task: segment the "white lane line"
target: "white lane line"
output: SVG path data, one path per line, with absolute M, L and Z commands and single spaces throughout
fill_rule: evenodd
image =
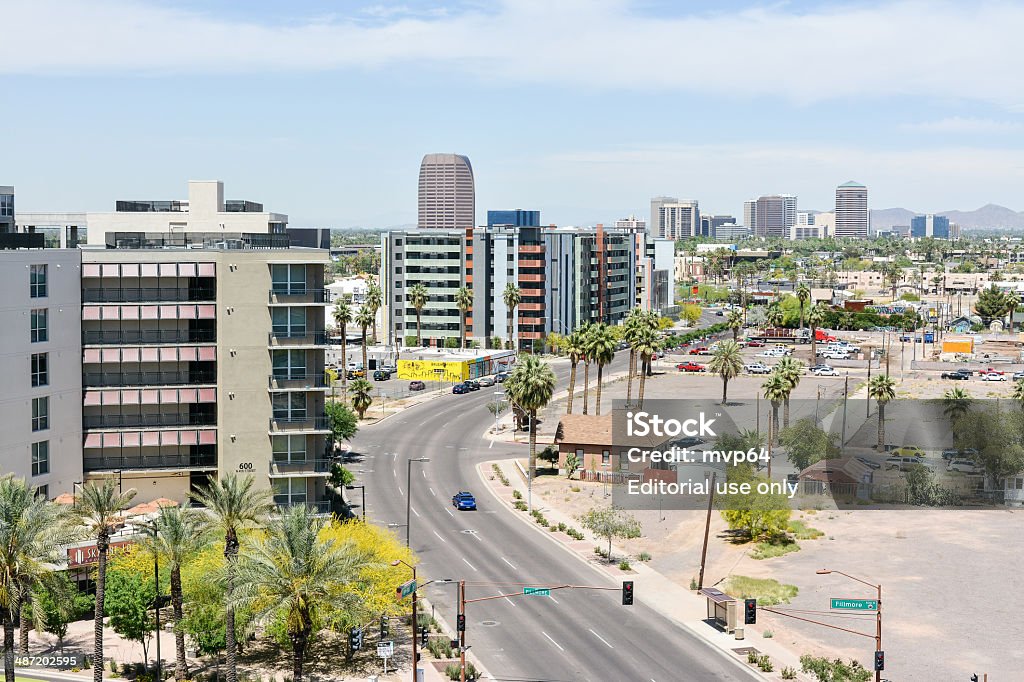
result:
M 450 510 L 446 508 L 445 511 L 451 516 L 454 518 L 454 515 L 451 510 Z
M 493 448 L 494 440 L 495 439 L 491 439 L 490 443 L 488 447 L 489 447 L 489 449 Z
M 395 468 L 393 468 L 393 476 L 397 477 L 397 473 Z
M 418 517 L 420 517 L 420 515 L 416 510 L 414 507 L 410 507 L 411 511 Z
M 474 533 L 471 534 L 472 536 L 473 537 L 482 543 L 482 539 L 479 536 L 479 534 L 474 532 Z
M 553 596 L 549 595 L 548 596 L 549 598 L 557 604 L 559 604 L 559 603 Z
M 435 491 L 431 488 L 428 488 L 432 496 L 437 496 L 436 495 Z
M 447 543 L 447 542 L 441 535 L 436 532 L 438 531 L 433 531 L 436 537 L 442 541 L 442 542 Z
M 469 562 L 463 557 L 462 559 L 472 570 L 477 571 L 477 569 Z
M 432 420 L 428 419 L 420 423 L 419 426 L 423 426 L 427 424 Z
M 592 629 L 587 629 L 610 648 L 614 648 L 611 644 Z
M 425 469 L 421 469 L 421 472 L 424 478 L 426 478 L 426 476 Z
M 517 570 L 515 566 L 505 558 L 501 556 L 502 561 L 503 561 L 514 570 Z
M 516 604 L 508 597 L 504 597 L 505 600 L 512 606 L 517 608 Z
M 545 632 L 542 631 L 542 634 L 553 644 L 560 650 L 564 652 L 564 649 L 552 638 Z
M 392 453 L 393 460 L 397 460 L 398 454 L 399 453 Z
M 399 492 L 400 490 L 400 495 L 403 495 L 404 497 L 404 492 L 401 486 L 398 486 Z

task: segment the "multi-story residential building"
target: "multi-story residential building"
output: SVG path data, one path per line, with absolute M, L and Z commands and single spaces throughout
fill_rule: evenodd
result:
M 835 211 L 835 238 L 867 238 L 869 229 L 868 190 L 866 186 L 853 181 L 849 181 L 838 186 L 836 190 Z
M 929 237 L 948 239 L 950 238 L 950 222 L 947 216 L 928 214 L 926 215 L 912 217 L 911 221 L 910 232 L 911 236 L 916 238 Z
M 636 306 L 644 310 L 651 310 L 666 314 L 674 308 L 675 256 L 675 244 L 673 240 L 647 238 L 643 232 L 635 232 L 634 237 L 637 242 L 636 252 L 638 259 L 636 267 L 637 280 L 636 287 Z
M 7 233 L 15 232 L 15 206 L 14 202 L 15 196 L 13 186 L 0 186 L 0 234 Z
M 700 225 L 699 236 L 714 237 L 716 233 L 717 228 L 723 225 L 730 224 L 735 224 L 735 218 L 730 215 L 700 215 Z
M 80 250 L 43 248 L 43 237 L 6 233 L 0 235 L 0 288 L 6 297 L 0 312 L 3 343 L 0 349 L 0 383 L 4 388 L 0 406 L 0 428 L 5 436 L 0 441 L 0 475 L 11 473 L 37 487 L 41 496 L 52 498 L 64 492 L 72 492 L 75 485 L 82 483 L 82 388 L 80 322 Z M 34 248 L 17 248 L 31 244 Z
M 646 231 L 647 222 L 638 218 L 634 215 L 630 215 L 629 217 L 616 220 L 614 224 L 615 228 L 640 230 L 641 231 Z
M 694 200 L 681 200 L 671 197 L 656 197 L 651 200 L 650 233 L 656 237 L 677 240 L 700 235 L 701 221 L 698 202 Z
M 418 227 L 430 229 L 472 229 L 475 225 L 475 188 L 473 171 L 468 157 L 456 154 L 428 154 L 423 157 L 419 173 L 418 194 Z
M 797 202 L 797 197 L 793 195 L 768 195 L 757 198 L 754 219 L 754 234 L 759 237 L 768 238 L 773 237 L 787 239 L 791 237 L 791 228 L 796 224 Z
M 517 227 L 535 227 L 540 226 L 540 211 L 534 210 L 512 209 L 514 210 L 489 210 L 487 213 L 487 224 L 489 227 L 499 225 L 507 225 Z

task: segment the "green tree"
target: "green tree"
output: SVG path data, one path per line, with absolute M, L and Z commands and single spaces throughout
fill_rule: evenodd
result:
M 190 495 L 197 505 L 207 508 L 211 524 L 211 532 L 223 533 L 225 544 L 224 550 L 225 568 L 225 648 L 228 682 L 237 682 L 235 605 L 233 596 L 237 563 L 240 547 L 240 534 L 246 530 L 260 527 L 273 508 L 269 491 L 254 489 L 254 480 L 252 476 L 241 478 L 234 474 L 227 474 Z
M 367 356 L 367 349 L 368 341 L 367 330 L 371 325 L 375 324 L 376 315 L 369 307 L 364 304 L 359 310 L 356 316 L 356 323 L 360 326 L 361 332 L 362 368 L 365 375 L 369 370 Z
M 514 344 L 513 335 L 515 327 L 515 310 L 521 301 L 521 295 L 519 287 L 513 282 L 508 282 L 503 292 L 503 301 L 506 307 L 507 313 L 508 341 L 508 349 L 514 349 L 518 346 Z
M 106 576 L 110 536 L 116 523 L 120 521 L 121 513 L 126 510 L 137 491 L 132 489 L 122 492 L 111 477 L 99 482 L 90 482 L 83 485 L 75 502 L 75 508 L 87 527 L 90 535 L 96 538 L 97 556 L 97 571 L 95 583 L 95 600 L 93 661 L 100 663 L 93 666 L 94 682 L 102 682 L 102 670 L 104 635 L 103 628 Z
M 862 666 L 859 662 L 852 660 L 847 664 L 838 658 L 833 660 L 823 657 L 818 658 L 805 654 L 800 657 L 802 671 L 814 675 L 819 682 L 869 682 L 872 678 L 872 672 Z
M 612 561 L 612 542 L 614 538 L 628 539 L 639 538 L 643 532 L 640 522 L 628 512 L 613 506 L 604 507 L 592 508 L 585 513 L 577 517 L 582 526 L 590 531 L 599 538 L 606 539 L 608 544 L 607 558 L 610 564 Z
M 175 679 L 181 682 L 189 676 L 185 654 L 184 631 L 181 626 L 184 615 L 181 571 L 183 566 L 197 557 L 210 541 L 208 519 L 204 513 L 187 505 L 181 506 L 162 506 L 151 525 L 144 527 L 144 545 L 149 552 L 168 564 L 170 569 L 169 579 L 171 603 L 175 627 L 176 662 L 175 667 Z
M 416 283 L 408 289 L 408 298 L 415 311 L 417 331 L 416 340 L 418 346 L 422 347 L 422 324 L 421 320 L 422 312 L 429 299 L 429 293 L 426 287 L 421 283 Z
M 638 391 L 638 405 L 642 408 L 646 383 L 652 358 L 660 349 L 661 347 L 656 331 L 648 324 L 643 324 L 638 332 L 633 346 L 640 360 L 640 377 Z
M 534 356 L 526 356 L 517 364 L 505 383 L 506 394 L 517 406 L 529 415 L 529 473 L 530 483 L 536 476 L 536 439 L 538 427 L 537 420 L 537 412 L 545 407 L 553 396 L 555 384 L 555 376 L 549 365 Z
M 974 306 L 977 313 L 987 323 L 995 319 L 1001 318 L 1007 312 L 1007 303 L 1006 298 L 995 285 L 991 285 L 988 289 L 982 289 L 979 294 Z
M 700 306 L 693 304 L 685 304 L 681 306 L 680 314 L 682 318 L 687 324 L 688 327 L 692 327 L 698 323 L 702 315 L 702 310 Z
M 332 313 L 336 327 L 340 331 L 341 337 L 341 345 L 343 357 L 343 365 L 339 373 L 342 383 L 342 392 L 343 400 L 347 400 L 347 364 L 348 360 L 347 349 L 347 327 L 353 320 L 353 316 L 351 307 L 347 300 L 343 298 L 337 301 Z
M 722 399 L 722 406 L 727 405 L 727 392 L 728 382 L 740 374 L 743 367 L 742 355 L 738 344 L 734 341 L 722 341 L 714 352 L 708 366 L 708 370 L 720 376 L 723 388 Z
M 579 470 L 581 463 L 578 455 L 574 452 L 569 452 L 566 456 L 565 465 L 566 477 L 571 479 L 574 473 Z
M 743 317 L 743 313 L 739 310 L 734 309 L 729 312 L 727 316 L 727 320 L 726 324 L 732 333 L 733 341 L 737 341 L 739 333 L 743 326 L 744 322 Z
M 878 449 L 884 449 L 885 424 L 885 418 L 884 413 L 886 404 L 895 398 L 895 381 L 887 374 L 873 376 L 868 385 L 869 398 L 877 401 L 878 411 Z
M 14 681 L 15 631 L 15 619 L 24 605 L 30 604 L 37 628 L 41 628 L 43 609 L 39 596 L 45 589 L 63 604 L 70 601 L 69 591 L 64 590 L 60 577 L 52 568 L 67 560 L 63 546 L 81 538 L 81 531 L 66 508 L 36 496 L 36 487 L 31 487 L 22 479 L 16 479 L 11 475 L 0 476 L 0 619 L 3 629 L 3 644 L 5 679 L 10 682 Z
M 582 358 L 585 351 L 584 344 L 584 330 L 580 329 L 576 329 L 567 337 L 563 347 L 570 360 L 570 372 L 566 410 L 566 414 L 571 414 L 572 412 L 578 365 Z
M 1015 381 L 1012 395 L 1015 400 L 1024 408 L 1024 379 L 1019 379 Z
M 63 655 L 64 649 L 64 638 L 66 637 L 69 623 L 88 617 L 95 610 L 94 598 L 90 595 L 80 593 L 65 572 L 58 572 L 53 576 L 60 585 L 55 589 L 44 588 L 38 592 L 38 606 L 42 611 L 42 630 L 58 638 L 58 647 Z M 33 607 L 32 612 L 34 620 L 38 618 Z
M 366 411 L 371 406 L 373 401 L 372 394 L 373 386 L 365 379 L 355 379 L 352 384 L 352 404 L 360 420 L 363 419 Z
M 761 387 L 765 399 L 769 401 L 772 407 L 772 417 L 769 423 L 769 434 L 768 441 L 769 445 L 778 443 L 780 431 L 779 416 L 780 408 L 790 392 L 789 384 L 784 375 L 776 370 L 772 370 Z
M 285 509 L 269 523 L 266 534 L 243 552 L 238 568 L 238 588 L 233 597 L 234 606 L 250 609 L 258 620 L 272 618 L 282 623 L 292 648 L 293 660 L 292 681 L 302 682 L 305 657 L 310 639 L 323 623 L 322 613 L 330 608 L 344 586 L 358 578 L 369 557 L 349 542 L 336 542 L 322 539 L 319 534 L 327 522 L 306 505 L 296 505 Z
M 125 571 L 112 571 L 104 596 L 104 606 L 109 618 L 111 628 L 125 639 L 141 643 L 143 650 L 144 662 L 148 667 L 148 644 L 154 633 L 155 622 L 149 611 L 155 606 L 156 590 L 152 576 L 145 577 L 137 573 Z M 94 667 L 102 670 L 103 664 L 95 662 L 103 659 L 94 659 Z
M 383 293 L 381 289 L 375 282 L 371 282 L 368 286 L 363 306 L 369 309 L 372 314 L 372 335 L 373 343 L 376 344 L 378 340 L 377 333 L 377 314 L 383 303 Z M 366 367 L 364 362 L 364 369 Z
M 336 443 L 345 440 L 349 440 L 354 437 L 358 430 L 358 424 L 356 416 L 348 406 L 339 402 L 329 401 L 324 404 L 325 411 L 332 434 L 332 441 Z
M 589 408 L 589 372 L 591 363 L 593 359 L 592 354 L 594 340 L 593 339 L 594 323 L 586 323 L 580 327 L 581 335 L 581 349 L 582 351 L 581 360 L 584 364 L 583 414 L 588 414 Z
M 744 482 L 749 488 L 749 492 L 739 492 L 723 495 L 718 498 L 718 504 L 722 516 L 731 530 L 739 533 L 749 540 L 771 540 L 785 535 L 788 528 L 791 511 L 788 505 L 788 498 L 783 494 L 762 494 L 757 492 L 757 484 L 769 482 L 767 477 L 755 477 L 752 481 Z
M 462 286 L 457 291 L 455 295 L 455 303 L 460 312 L 460 328 L 461 348 L 466 349 L 467 323 L 468 312 L 472 309 L 473 303 L 472 291 L 467 286 Z
M 603 323 L 598 323 L 592 328 L 591 336 L 590 354 L 597 366 L 597 383 L 595 409 L 595 415 L 601 415 L 601 404 L 603 373 L 604 367 L 611 363 L 615 355 L 617 342 L 611 328 Z
M 799 328 L 804 329 L 805 316 L 804 314 L 806 306 L 811 297 L 811 292 L 810 288 L 806 282 L 802 282 L 797 286 L 796 293 L 796 297 L 799 303 Z
M 350 485 L 355 482 L 355 475 L 340 463 L 336 462 L 332 464 L 330 474 L 330 481 L 335 487 L 340 488 Z
M 779 302 L 775 301 L 768 306 L 766 313 L 766 324 L 770 327 L 778 327 L 782 325 L 784 318 L 784 312 Z
M 788 452 L 787 457 L 797 470 L 801 471 L 821 460 L 834 458 L 840 453 L 837 443 L 838 435 L 819 428 L 814 422 L 813 418 L 804 418 L 796 421 L 792 426 L 782 429 L 779 438 L 780 443 Z
M 810 327 L 811 334 L 812 354 L 812 361 L 817 361 L 817 330 L 823 323 L 828 312 L 828 308 L 827 304 L 823 302 L 819 302 L 810 309 L 807 316 L 807 321 Z

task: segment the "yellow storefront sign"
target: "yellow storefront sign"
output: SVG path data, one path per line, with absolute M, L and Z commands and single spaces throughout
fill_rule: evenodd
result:
M 469 378 L 469 361 L 419 360 L 398 360 L 397 365 L 399 379 L 408 380 L 435 381 L 460 382 Z

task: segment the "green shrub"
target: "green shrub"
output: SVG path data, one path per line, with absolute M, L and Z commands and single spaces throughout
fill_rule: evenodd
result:
M 450 681 L 459 680 L 461 676 L 461 669 L 459 663 L 453 663 L 446 666 L 445 673 Z M 469 680 L 473 679 L 475 680 L 478 674 L 472 663 L 466 662 L 466 679 Z
M 759 655 L 756 651 L 752 650 L 747 652 L 747 659 L 748 663 L 756 665 L 759 660 Z
M 513 503 L 514 508 L 520 511 L 527 511 L 528 508 L 526 503 L 521 500 L 515 500 Z
M 626 560 L 621 560 L 618 566 L 620 570 L 624 571 L 628 571 L 632 568 L 631 567 L 630 563 Z
M 638 556 L 638 560 L 642 562 L 646 562 L 651 560 L 651 555 L 645 551 L 641 551 Z
M 557 526 L 552 524 L 548 528 L 549 531 L 553 533 L 558 531 L 558 530 Z
M 522 493 L 517 489 L 514 489 L 512 495 L 513 493 L 513 498 L 517 500 L 523 499 Z
M 772 630 L 765 630 L 762 635 L 764 638 L 769 639 L 773 638 L 774 634 Z
M 759 668 L 762 672 L 773 672 L 773 665 L 769 657 L 766 653 L 765 655 L 760 656 L 757 664 Z
M 781 674 L 782 679 L 787 680 L 796 680 L 796 670 L 791 667 L 786 667 L 782 669 Z
M 452 652 L 451 641 L 445 637 L 435 637 L 428 640 L 427 648 L 434 657 L 439 659 L 452 658 Z
M 558 530 L 562 532 L 566 532 L 567 528 L 566 524 L 563 522 L 559 522 L 557 526 Z

